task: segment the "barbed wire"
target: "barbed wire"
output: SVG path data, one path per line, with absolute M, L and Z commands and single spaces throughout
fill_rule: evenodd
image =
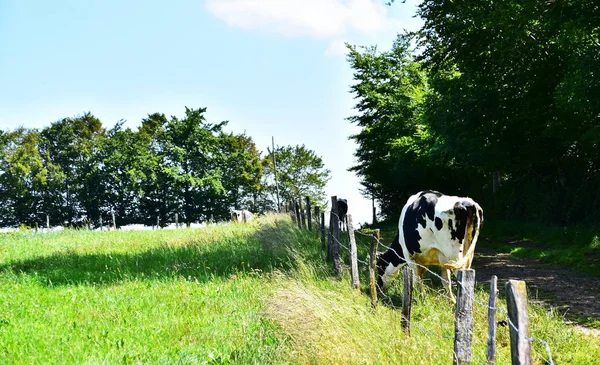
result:
M 372 234 L 368 234 L 360 231 L 361 230 L 354 230 L 354 233 L 376 240 L 379 246 L 392 251 L 398 258 L 404 262 L 397 266 L 409 265 L 409 266 L 413 265 L 422 268 L 439 279 L 444 283 L 452 285 L 453 284 L 459 285 L 464 288 L 463 284 L 459 281 L 454 281 L 450 279 L 446 279 L 434 272 L 427 267 L 411 260 L 407 260 L 402 256 L 393 248 L 382 243 L 380 238 L 378 238 Z M 551 348 L 547 341 L 525 334 L 526 339 L 531 343 L 535 341 L 540 342 L 544 347 L 548 356 L 548 360 L 536 350 L 534 346 L 531 347 L 548 365 L 554 365 Z M 489 306 L 489 304 L 482 302 L 475 298 L 475 295 L 466 294 L 468 298 L 480 306 L 489 310 L 496 310 L 508 314 L 508 312 L 506 308 L 495 306 Z M 380 284 L 376 284 L 380 293 L 388 298 L 393 308 L 397 309 L 391 301 L 391 297 L 387 296 L 379 285 Z M 507 315 L 508 324 L 517 332 L 523 334 L 514 324 Z M 349 247 L 345 245 L 333 235 L 329 235 L 340 245 L 349 250 Z M 442 294 L 438 292 L 438 294 L 454 301 L 454 300 L 450 295 Z M 378 259 L 382 260 L 389 265 L 390 263 L 379 255 Z M 335 215 L 339 220 L 339 216 L 336 212 L 329 211 L 329 213 Z M 366 261 L 359 260 L 362 264 L 369 265 Z M 414 325 L 412 322 L 405 318 L 405 319 L 409 324 Z M 482 283 L 491 282 L 491 280 L 479 282 Z M 422 330 L 422 329 L 415 325 L 417 329 Z M 486 362 L 479 360 L 477 360 L 485 364 Z M 476 336 L 475 340 L 479 340 Z

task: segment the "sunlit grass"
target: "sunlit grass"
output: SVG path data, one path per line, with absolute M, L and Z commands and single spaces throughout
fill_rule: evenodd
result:
M 323 260 L 318 235 L 299 231 L 285 218 L 268 217 L 252 225 L 230 225 L 196 230 L 104 232 L 71 231 L 34 235 L 26 233 L 0 236 L 0 363 L 17 364 L 146 364 L 282 364 L 286 363 L 345 364 L 435 364 L 452 362 L 454 310 L 438 282 L 428 280 L 421 293 L 416 294 L 412 314 L 413 324 L 411 336 L 405 336 L 400 326 L 401 280 L 397 280 L 388 291 L 391 300 L 382 299 L 377 310 L 372 310 L 366 291 L 367 269 L 361 264 L 362 290 L 351 290 L 347 271 L 341 279 L 331 278 L 330 266 Z M 600 356 L 600 342 L 576 331 L 555 314 L 540 307 L 530 306 L 531 334 L 550 342 L 556 363 L 595 364 Z M 483 306 L 476 306 L 473 346 L 474 358 L 485 360 L 487 313 Z M 509 363 L 508 328 L 498 327 L 498 363 Z M 366 259 L 368 238 L 359 238 L 359 259 Z M 487 303 L 487 287 L 481 285 L 476 294 L 478 302 Z M 534 342 L 536 364 L 546 355 L 542 345 Z

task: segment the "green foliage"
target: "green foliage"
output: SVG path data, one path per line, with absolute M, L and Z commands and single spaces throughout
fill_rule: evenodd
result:
M 592 1 L 541 2 L 533 0 L 492 2 L 481 0 L 457 2 L 434 0 L 420 3 L 418 14 L 426 22 L 418 32 L 402 35 L 390 51 L 378 54 L 368 49 L 360 53 L 350 47 L 349 61 L 355 72 L 356 85 L 351 89 L 358 99 L 358 115 L 348 118 L 361 127 L 358 152 L 359 164 L 354 169 L 361 176 L 368 195 L 380 200 L 385 216 L 396 215 L 405 198 L 416 191 L 431 188 L 454 194 L 471 195 L 487 207 L 488 216 L 519 218 L 559 223 L 570 223 L 598 218 L 600 214 L 599 148 L 600 81 L 596 71 L 599 66 L 600 6 Z M 502 186 L 494 200 L 491 190 L 492 172 L 500 172 Z M 419 101 L 417 108 L 397 95 L 411 95 L 416 88 L 423 90 L 412 98 Z M 418 54 L 407 50 L 410 42 L 416 42 Z M 420 78 L 406 76 L 414 69 L 420 69 Z M 395 113 L 400 104 L 409 113 Z M 394 84 L 390 74 L 405 82 Z M 396 154 L 393 146 L 398 146 L 403 153 Z
M 318 156 L 315 152 L 302 145 L 290 146 L 277 147 L 275 150 L 277 169 L 277 184 L 281 204 L 291 201 L 302 199 L 307 195 L 314 204 L 322 206 L 327 206 L 324 189 L 330 178 L 330 170 L 325 168 L 322 158 Z M 264 177 L 263 181 L 262 202 L 264 209 L 273 209 L 277 206 L 276 199 L 275 172 L 271 150 L 268 155 L 263 158 L 263 171 Z
M 247 209 L 257 213 L 263 213 L 276 208 L 272 163 L 270 159 L 262 156 L 251 137 L 245 134 L 226 133 L 222 130 L 228 122 L 210 123 L 205 120 L 206 108 L 194 109 L 186 108 L 184 118 L 172 117 L 168 119 L 164 114 L 154 113 L 144 118 L 138 130 L 123 127 L 121 120 L 112 129 L 104 129 L 100 121 L 89 113 L 72 118 L 61 119 L 41 131 L 20 128 L 14 131 L 0 132 L 0 226 L 45 225 L 47 213 L 51 224 L 97 227 L 101 222 L 110 224 L 114 213 L 117 226 L 133 223 L 156 224 L 157 216 L 161 225 L 174 221 L 177 213 L 179 223 L 230 219 L 230 209 Z M 325 169 L 321 158 L 304 146 L 283 146 L 277 152 L 280 156 L 279 187 L 284 195 L 296 197 L 309 195 L 316 201 L 324 196 L 324 187 L 329 178 L 329 170 Z

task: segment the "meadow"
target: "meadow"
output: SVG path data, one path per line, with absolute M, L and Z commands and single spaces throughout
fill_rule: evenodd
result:
M 412 315 L 413 325 L 411 337 L 404 335 L 400 326 L 400 313 L 393 307 L 401 304 L 401 280 L 397 280 L 376 310 L 371 309 L 366 290 L 367 269 L 361 265 L 361 291 L 351 290 L 347 271 L 340 279 L 332 277 L 330 267 L 323 258 L 317 233 L 297 230 L 288 218 L 270 216 L 253 223 L 178 230 L 95 232 L 72 230 L 45 234 L 13 233 L 0 235 L 0 364 L 380 364 L 451 364 L 454 332 L 454 308 L 436 280 L 429 279 L 421 292 L 416 295 Z M 530 304 L 531 335 L 549 342 L 555 362 L 559 364 L 597 364 L 600 354 L 600 340 L 580 333 L 552 310 Z M 487 330 L 485 308 L 476 305 L 472 363 L 484 362 Z M 497 364 L 510 362 L 508 327 L 498 327 Z M 548 356 L 542 343 L 533 342 L 535 363 L 541 364 Z M 475 293 L 478 301 L 487 303 L 487 286 L 482 282 Z M 359 259 L 365 259 L 368 239 L 359 237 Z

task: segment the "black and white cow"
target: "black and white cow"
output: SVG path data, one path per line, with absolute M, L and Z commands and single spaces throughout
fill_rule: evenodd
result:
M 242 222 L 244 223 L 249 222 L 252 220 L 252 216 L 253 216 L 251 212 L 247 210 L 232 210 L 231 213 L 231 218 L 233 223 L 238 223 Z
M 348 210 L 348 206 L 347 199 L 344 199 L 338 198 L 337 203 L 337 212 L 339 220 L 340 228 L 342 231 L 344 228 L 344 224 L 346 224 L 347 229 L 347 225 L 346 218 Z
M 442 277 L 447 280 L 445 286 L 454 301 L 454 298 L 449 281 L 451 273 L 463 268 L 468 269 L 471 265 L 476 244 L 483 221 L 483 211 L 479 204 L 469 198 L 445 195 L 436 191 L 422 191 L 410 197 L 402 209 L 398 226 L 398 232 L 390 248 L 378 256 L 378 283 L 381 289 L 385 287 L 401 266 L 407 264 L 414 269 L 420 280 L 426 270 L 422 267 L 418 267 L 415 263 L 427 267 L 433 265 L 442 267 Z

